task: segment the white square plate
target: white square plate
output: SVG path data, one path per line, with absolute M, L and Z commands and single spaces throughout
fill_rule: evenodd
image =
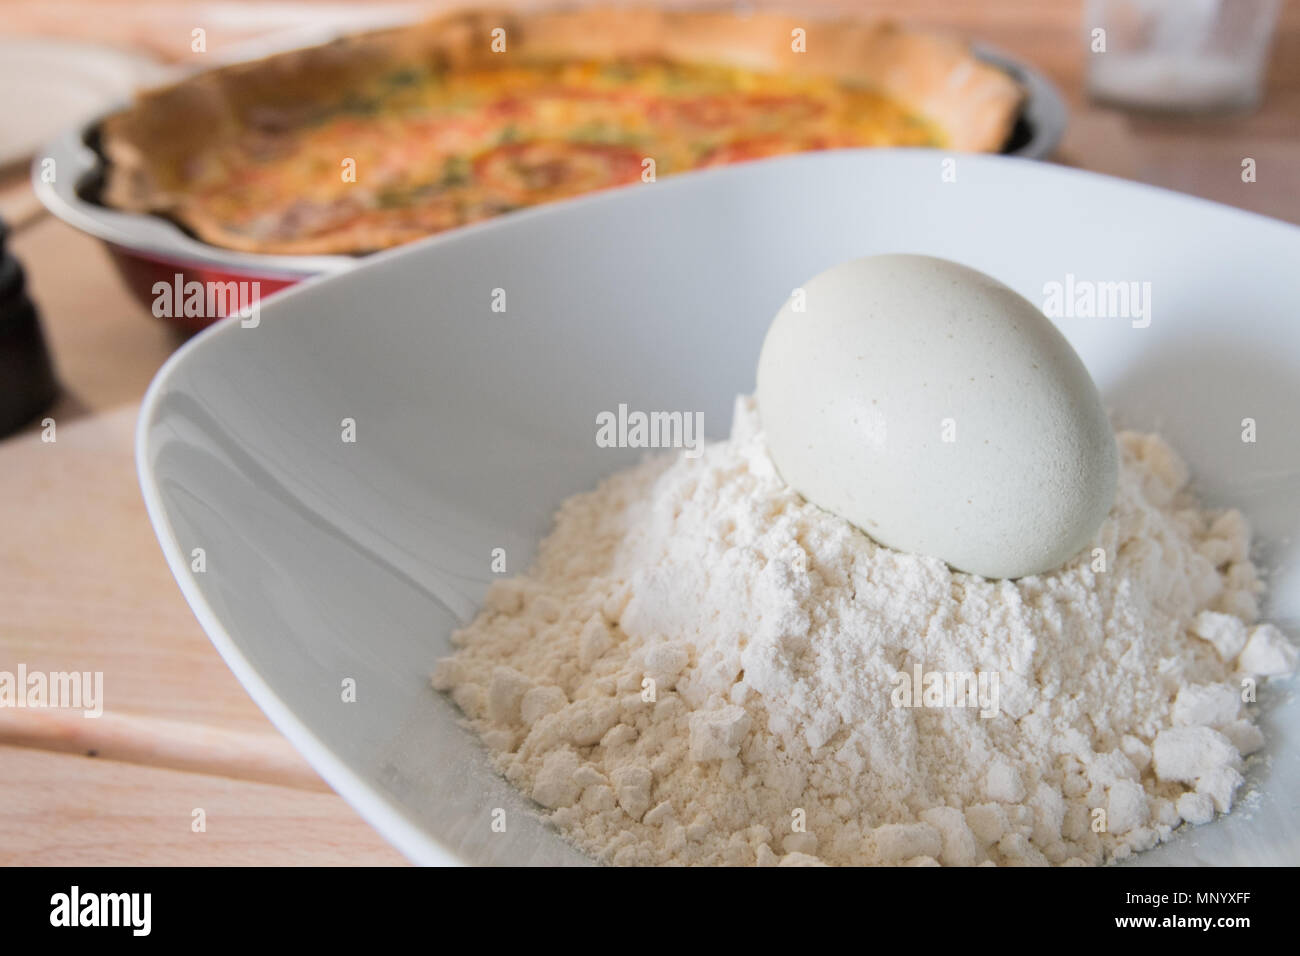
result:
M 637 451 L 600 449 L 594 442 L 595 413 L 619 406 L 703 410 L 709 438 L 726 436 L 733 396 L 753 390 L 756 359 L 769 320 L 794 286 L 836 262 L 867 254 L 904 250 L 949 257 L 988 272 L 1041 304 L 1045 282 L 1077 279 L 1151 282 L 1151 323 L 1143 329 L 1124 318 L 1059 319 L 1122 425 L 1160 429 L 1186 457 L 1207 503 L 1242 507 L 1258 529 L 1257 559 L 1272 572 L 1266 614 L 1295 635 L 1300 581 L 1300 420 L 1300 228 L 1187 197 L 1054 166 L 996 157 L 959 157 L 955 183 L 942 180 L 942 154 L 925 151 L 846 151 L 793 157 L 697 173 L 517 214 L 370 258 L 353 271 L 304 284 L 266 304 L 256 329 L 229 318 L 187 344 L 162 369 L 145 399 L 138 431 L 138 467 L 148 510 L 175 577 L 215 645 L 258 704 L 330 783 L 414 862 L 558 863 L 584 860 L 532 816 L 512 813 L 508 834 L 490 832 L 492 808 L 523 809 L 527 802 L 492 771 L 477 741 L 426 678 L 452 630 L 472 617 L 491 577 L 491 550 L 505 547 L 511 571 L 523 571 L 560 501 L 639 457 Z M 1180 835 L 1139 863 L 1300 863 L 1300 704 L 1275 686 L 1264 694 L 1267 751 L 1247 775 L 1255 796 L 1229 818 Z M 1242 444 L 1241 420 L 1257 420 L 1258 442 Z M 356 420 L 356 443 L 340 440 L 345 417 Z M 192 574 L 190 554 L 202 547 L 207 571 Z M 343 703 L 341 686 L 356 681 L 357 702 Z M 506 312 L 492 311 L 495 289 L 506 290 Z

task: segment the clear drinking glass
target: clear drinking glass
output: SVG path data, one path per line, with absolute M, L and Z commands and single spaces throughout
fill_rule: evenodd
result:
M 1094 99 L 1126 107 L 1173 112 L 1207 112 L 1250 108 L 1259 101 L 1280 0 L 1087 0 L 1083 22 L 1088 51 L 1087 90 Z

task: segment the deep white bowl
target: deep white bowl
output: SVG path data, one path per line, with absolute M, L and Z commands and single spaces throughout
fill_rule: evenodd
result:
M 512 572 L 524 569 L 559 502 L 640 455 L 594 444 L 596 412 L 618 407 L 702 410 L 710 438 L 726 436 L 734 394 L 753 390 L 756 359 L 768 321 L 793 287 L 835 262 L 866 254 L 905 250 L 948 257 L 988 272 L 1041 304 L 1045 283 L 1066 279 L 1151 282 L 1151 323 L 1142 329 L 1126 318 L 1059 319 L 1122 425 L 1160 429 L 1188 459 L 1206 502 L 1242 507 L 1258 530 L 1257 558 L 1273 573 L 1266 613 L 1294 635 L 1300 612 L 1300 420 L 1300 228 L 1169 192 L 1057 167 L 998 157 L 958 157 L 955 182 L 944 181 L 941 154 L 927 151 L 854 151 L 805 155 L 692 174 L 521 213 L 376 256 L 346 274 L 311 281 L 267 302 L 256 329 L 229 318 L 187 344 L 162 369 L 146 397 L 138 429 L 138 468 L 150 515 L 175 577 L 215 645 L 260 706 L 331 784 L 400 850 L 416 862 L 557 863 L 584 859 L 528 814 L 510 813 L 507 834 L 490 831 L 492 808 L 524 809 L 528 802 L 497 776 L 449 702 L 429 689 L 427 676 L 454 628 L 471 618 L 491 577 L 491 549 L 505 547 Z M 1139 863 L 1300 863 L 1300 704 L 1281 686 L 1264 689 L 1266 756 L 1251 762 L 1247 804 L 1222 821 L 1182 833 Z M 1257 420 L 1258 442 L 1242 444 L 1241 419 Z M 356 419 L 357 442 L 340 440 L 344 418 Z M 505 289 L 507 312 L 491 311 L 494 289 Z M 205 549 L 206 571 L 190 570 L 195 547 Z M 356 702 L 341 700 L 346 679 L 356 681 Z

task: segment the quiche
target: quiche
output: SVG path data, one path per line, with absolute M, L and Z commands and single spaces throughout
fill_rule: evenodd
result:
M 107 163 L 102 198 L 109 207 L 168 216 L 207 243 L 238 250 L 277 254 L 364 254 L 523 207 L 626 184 L 645 184 L 674 173 L 793 152 L 846 147 L 907 146 L 966 151 L 995 151 L 1008 139 L 1023 93 L 1009 75 L 980 61 L 961 42 L 884 23 L 801 19 L 790 16 L 599 8 L 552 12 L 463 11 L 417 25 L 347 37 L 333 43 L 213 70 L 145 94 L 101 124 L 99 144 Z

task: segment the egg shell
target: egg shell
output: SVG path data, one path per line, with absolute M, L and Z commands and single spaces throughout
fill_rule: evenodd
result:
M 782 477 L 808 500 L 851 521 L 878 542 L 894 549 L 938 557 L 955 569 L 991 578 L 1016 578 L 1059 568 L 1088 544 L 1113 504 L 1119 459 L 1113 431 L 1089 372 L 1063 335 L 1034 305 L 996 279 L 956 263 L 922 255 L 883 255 L 848 261 L 812 278 L 786 302 L 769 327 L 758 365 L 757 398 L 771 456 Z

